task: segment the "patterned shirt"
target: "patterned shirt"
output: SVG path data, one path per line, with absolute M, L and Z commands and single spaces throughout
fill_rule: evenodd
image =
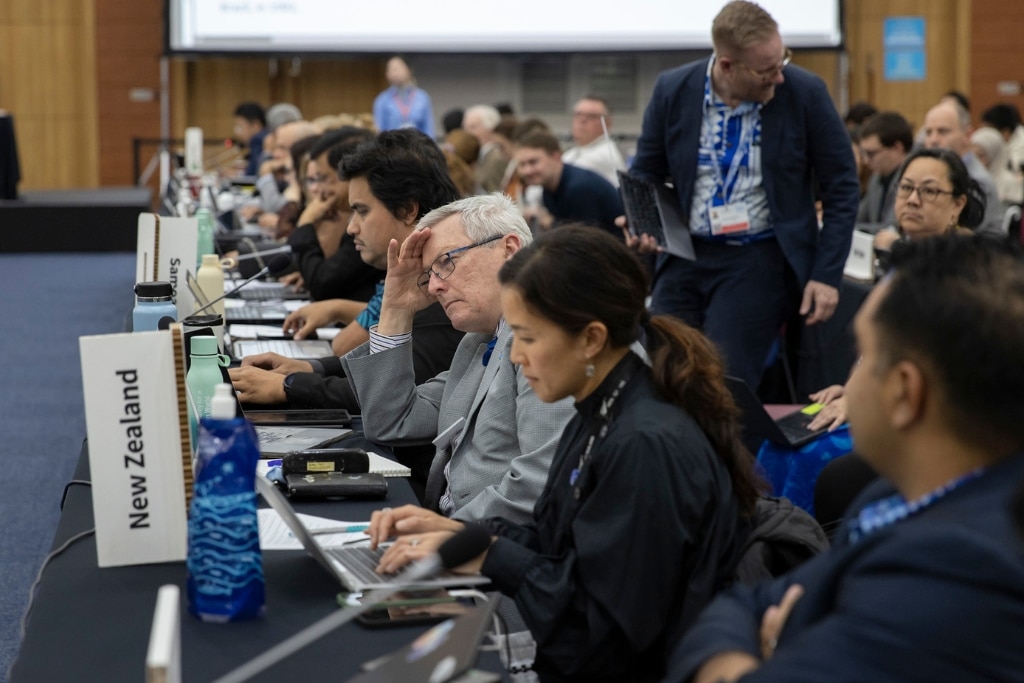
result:
M 712 68 L 715 62 L 713 57 L 709 62 L 705 78 L 702 122 L 698 149 L 697 172 L 691 206 L 690 227 L 692 233 L 700 239 L 734 243 L 746 243 L 760 240 L 772 235 L 767 195 L 762 182 L 761 139 L 761 103 L 745 102 L 734 108 L 728 106 L 715 92 L 711 85 Z M 712 237 L 709 208 L 737 202 L 746 206 L 751 228 L 746 232 Z
M 366 308 L 358 314 L 355 320 L 363 329 L 368 330 L 379 322 L 384 286 L 384 282 L 382 281 L 376 285 L 375 293 L 367 303 Z

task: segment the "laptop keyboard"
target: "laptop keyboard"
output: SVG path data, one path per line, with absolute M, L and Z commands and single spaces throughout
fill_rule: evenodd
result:
M 791 443 L 797 442 L 805 438 L 810 434 L 818 433 L 825 430 L 811 430 L 807 427 L 813 420 L 815 415 L 804 414 L 801 410 L 776 420 L 776 423 L 788 441 Z
M 644 233 L 648 234 L 655 238 L 659 244 L 665 245 L 665 239 L 661 216 L 658 210 L 655 194 L 656 190 L 646 182 L 620 173 L 620 191 L 622 192 L 624 204 L 628 208 L 630 225 L 637 234 Z
M 245 304 L 245 305 L 229 308 L 225 311 L 228 323 L 238 320 L 279 320 L 283 321 L 287 316 L 286 310 L 280 305 L 274 305 L 270 306 L 255 304 Z
M 375 570 L 384 551 L 383 547 L 372 551 L 369 547 L 348 547 L 344 548 L 324 548 L 324 552 L 330 557 L 336 560 L 361 581 L 368 584 L 381 584 L 388 583 L 394 574 L 379 574 Z

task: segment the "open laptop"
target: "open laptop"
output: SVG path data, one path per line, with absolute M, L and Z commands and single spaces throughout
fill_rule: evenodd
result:
M 493 614 L 500 599 L 496 598 L 474 608 L 470 608 L 464 615 L 443 622 L 433 627 L 396 652 L 370 671 L 349 679 L 349 683 L 407 683 L 411 681 L 429 681 L 433 683 L 443 683 L 454 680 L 475 665 L 481 642 L 493 625 Z
M 231 353 L 235 358 L 240 359 L 250 355 L 265 353 L 274 353 L 291 359 L 315 359 L 327 356 L 334 355 L 330 341 L 318 339 L 293 340 L 289 339 L 263 339 L 247 340 L 237 340 L 232 343 Z
M 289 502 L 273 483 L 264 477 L 256 477 L 256 490 L 278 514 L 306 551 L 344 586 L 351 592 L 371 590 L 393 585 L 405 586 L 401 573 L 390 575 L 377 574 L 375 570 L 384 549 L 371 550 L 366 546 L 323 547 L 304 526 Z M 464 576 L 445 572 L 432 578 L 419 579 L 407 587 L 446 587 L 488 584 L 489 579 L 482 576 Z
M 875 259 L 874 246 L 874 236 L 869 233 L 858 230 L 854 230 L 849 254 L 844 267 L 844 276 L 854 279 L 870 282 L 874 280 L 874 263 Z
M 811 430 L 807 427 L 820 409 L 820 404 L 811 404 L 775 420 L 770 416 L 753 390 L 742 379 L 726 375 L 726 383 L 742 413 L 742 422 L 745 433 L 759 443 L 765 439 L 784 447 L 799 448 L 828 430 L 824 429 Z
M 674 192 L 663 184 L 657 184 L 630 175 L 622 171 L 617 171 L 620 185 L 619 189 L 622 197 L 628 223 L 631 229 L 637 234 L 644 233 L 652 236 L 670 254 L 690 260 L 695 260 L 695 255 L 689 230 L 677 197 Z

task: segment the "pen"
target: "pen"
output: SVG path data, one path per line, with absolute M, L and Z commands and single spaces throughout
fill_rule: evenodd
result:
M 310 535 L 318 535 L 342 533 L 356 533 L 365 532 L 369 527 L 369 523 L 364 524 L 359 524 L 335 527 L 328 527 L 317 529 L 310 529 Z

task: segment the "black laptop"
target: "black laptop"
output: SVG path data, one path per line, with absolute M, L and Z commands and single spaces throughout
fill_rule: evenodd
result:
M 690 233 L 677 197 L 674 191 L 663 184 L 658 184 L 618 171 L 619 187 L 629 227 L 636 234 L 649 234 L 667 252 L 678 257 L 695 261 L 695 254 Z
M 726 383 L 742 414 L 741 420 L 748 447 L 752 444 L 759 444 L 766 439 L 780 446 L 798 448 L 811 441 L 828 430 L 824 429 L 811 430 L 808 425 L 813 421 L 820 407 L 816 404 L 811 404 L 777 419 L 772 419 L 755 393 L 743 379 L 726 375 Z

